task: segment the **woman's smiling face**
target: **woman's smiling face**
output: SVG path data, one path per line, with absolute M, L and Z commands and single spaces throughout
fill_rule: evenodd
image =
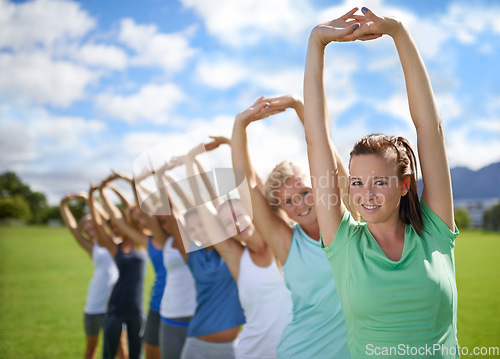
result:
M 351 200 L 357 210 L 367 223 L 382 223 L 396 216 L 399 217 L 399 209 L 401 197 L 404 192 L 402 184 L 398 177 L 397 165 L 392 161 L 379 154 L 352 155 L 350 166 L 350 185 L 349 189 Z
M 277 189 L 276 195 L 279 200 L 279 206 L 287 215 L 290 219 L 302 225 L 309 225 L 317 221 L 314 206 L 314 198 L 312 192 L 312 188 L 308 185 L 307 185 L 302 177 L 291 177 L 286 180 L 285 184 Z

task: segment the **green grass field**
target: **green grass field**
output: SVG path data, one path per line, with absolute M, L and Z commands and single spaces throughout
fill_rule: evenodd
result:
M 77 244 L 66 228 L 27 227 L 16 228 L 8 227 L 0 227 L 0 358 L 82 358 L 84 351 L 83 310 L 85 303 L 87 287 L 93 271 L 91 258 Z M 150 263 L 147 268 L 147 274 L 145 286 L 145 309 L 148 309 L 149 291 L 153 278 L 152 268 Z
M 0 227 L 0 358 L 79 358 L 83 356 L 84 340 L 82 317 L 88 283 L 92 275 L 92 263 L 86 253 L 80 249 L 65 228 L 24 227 Z M 458 238 L 455 252 L 457 280 L 459 294 L 458 327 L 460 345 L 471 350 L 475 347 L 500 347 L 500 234 L 475 231 L 463 231 Z M 152 269 L 149 264 L 145 290 L 145 302 L 149 300 L 149 289 L 153 280 Z

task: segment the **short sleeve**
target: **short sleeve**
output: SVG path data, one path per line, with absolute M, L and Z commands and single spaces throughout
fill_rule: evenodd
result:
M 328 247 L 324 247 L 323 241 L 321 238 L 321 246 L 329 259 L 333 257 L 343 250 L 347 244 L 359 227 L 359 223 L 355 220 L 347 209 L 345 209 L 339 226 L 336 234 L 333 241 Z
M 456 238 L 459 233 L 459 231 L 455 223 L 454 231 L 451 231 L 441 218 L 430 209 L 424 200 L 420 200 L 424 230 L 432 234 L 438 234 L 437 238 L 441 239 L 445 241 L 449 244 L 453 246 Z

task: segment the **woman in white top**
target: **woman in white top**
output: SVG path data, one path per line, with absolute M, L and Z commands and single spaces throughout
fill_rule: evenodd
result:
M 242 201 L 235 199 L 231 199 L 217 205 L 217 213 L 210 202 L 197 207 L 204 228 L 210 240 L 214 242 L 223 238 L 229 239 L 217 242 L 214 246 L 226 263 L 237 285 L 241 305 L 244 312 L 246 322 L 237 340 L 235 351 L 236 359 L 267 359 L 276 358 L 276 348 L 284 328 L 291 321 L 292 305 L 290 294 L 286 288 L 281 274 L 269 247 L 255 228 L 250 217 L 245 209 Z M 198 146 L 189 152 L 186 158 L 186 168 L 189 176 L 195 176 L 194 158 L 205 150 L 213 150 L 223 143 L 230 144 L 229 140 L 223 137 L 213 137 L 213 141 L 205 145 Z M 201 203 L 201 196 L 199 190 L 196 186 L 191 186 L 197 203 Z
M 94 273 L 89 283 L 86 304 L 84 310 L 84 327 L 86 335 L 86 342 L 85 359 L 96 359 L 99 334 L 101 328 L 104 320 L 107 308 L 107 303 L 112 289 L 118 277 L 118 271 L 112 257 L 106 249 L 98 245 L 96 238 L 96 233 L 89 214 L 82 216 L 77 223 L 69 207 L 70 200 L 81 200 L 86 201 L 87 197 L 82 194 L 70 194 L 62 199 L 60 203 L 60 209 L 62 218 L 73 236 L 82 249 L 91 257 L 94 268 Z M 119 358 L 128 358 L 126 346 L 126 337 L 122 334 L 118 355 Z
M 195 311 L 196 307 L 196 294 L 194 282 L 192 275 L 177 246 L 181 241 L 175 241 L 172 236 L 167 239 L 163 249 L 163 258 L 168 278 L 160 306 L 161 323 L 160 324 L 160 335 L 159 340 L 162 359 L 177 359 L 180 357 L 184 343 L 186 339 L 189 322 Z M 172 216 L 165 216 L 165 221 L 169 221 Z

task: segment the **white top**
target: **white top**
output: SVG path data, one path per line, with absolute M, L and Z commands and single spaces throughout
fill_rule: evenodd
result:
M 238 281 L 238 289 L 240 301 L 246 320 L 237 342 L 235 352 L 237 359 L 269 359 L 277 357 L 276 349 L 284 329 L 292 319 L 292 305 L 291 294 L 285 285 L 283 277 L 274 260 L 271 265 L 265 268 L 255 265 L 250 256 L 248 248 L 245 248 L 241 257 Z
M 112 290 L 118 278 L 118 270 L 112 257 L 108 250 L 103 247 L 101 247 L 95 242 L 92 251 L 92 258 L 94 269 L 94 273 L 89 283 L 86 305 L 85 304 L 84 313 L 89 314 L 101 314 L 106 313 L 107 309 L 108 300 Z
M 160 315 L 164 318 L 176 318 L 193 316 L 196 308 L 196 293 L 194 280 L 188 267 L 178 249 L 173 247 L 173 237 L 169 237 L 166 242 L 163 249 L 163 259 L 167 274 L 166 284 L 160 307 Z

